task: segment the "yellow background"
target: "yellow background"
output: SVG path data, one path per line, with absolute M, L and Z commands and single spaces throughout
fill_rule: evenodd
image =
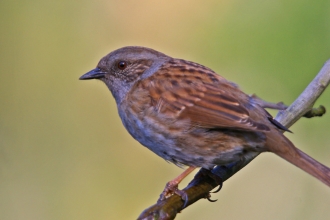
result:
M 0 5 L 0 75 L 0 220 L 11 220 L 136 219 L 141 212 L 156 201 L 166 182 L 180 173 L 181 169 L 164 161 L 132 139 L 123 127 L 117 114 L 114 100 L 104 84 L 97 81 L 78 81 L 79 76 L 94 68 L 100 58 L 109 52 L 122 46 L 137 45 L 150 47 L 172 56 L 194 61 L 206 65 L 228 79 L 239 84 L 244 91 L 250 94 L 255 93 L 269 101 L 291 103 L 312 79 L 330 56 L 330 1 L 286 1 L 238 0 L 188 1 L 123 0 L 69 1 L 17 1 L 1 0 Z M 328 187 L 273 154 L 265 153 L 225 183 L 223 189 L 211 197 L 219 202 L 200 201 L 178 214 L 177 219 L 330 219 L 330 191 Z M 289 138 L 301 149 L 330 167 L 330 141 L 329 137 L 330 113 L 321 118 L 303 119 L 291 128 L 294 134 L 288 134 Z M 328 89 L 317 102 L 330 108 L 330 93 Z

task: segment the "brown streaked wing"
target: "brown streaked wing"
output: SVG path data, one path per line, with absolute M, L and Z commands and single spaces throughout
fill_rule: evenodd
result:
M 191 122 L 192 126 L 196 126 L 213 129 L 216 128 L 227 128 L 241 130 L 253 130 L 268 131 L 269 127 L 263 124 L 253 121 L 250 117 L 249 111 L 232 95 L 227 91 L 220 88 L 221 82 L 216 85 L 212 83 L 203 81 L 196 81 L 196 76 L 199 75 L 203 80 L 204 76 L 198 72 L 182 75 L 182 69 L 179 71 L 171 71 L 167 76 L 165 80 L 160 71 L 152 77 L 152 83 L 149 88 L 151 97 L 156 111 L 167 115 L 174 118 L 187 119 Z M 168 80 L 168 76 L 169 74 L 171 79 L 177 79 L 177 82 L 173 83 L 173 80 Z M 178 74 L 180 77 L 174 77 L 174 74 Z
M 168 91 L 167 94 L 172 93 L 177 95 L 175 101 L 166 99 L 166 93 L 162 97 L 163 101 L 163 105 L 169 104 L 173 106 L 174 105 L 180 105 L 185 106 L 180 111 L 176 113 L 179 118 L 188 118 L 194 126 L 198 126 L 206 128 L 227 128 L 243 130 L 269 130 L 269 128 L 262 124 L 254 122 L 249 116 L 248 110 L 233 98 L 226 93 L 226 92 L 219 89 L 219 93 L 218 95 L 210 93 L 208 90 L 202 93 L 204 95 L 199 96 L 191 90 L 197 91 L 193 88 L 188 88 L 192 93 L 180 93 L 180 90 Z

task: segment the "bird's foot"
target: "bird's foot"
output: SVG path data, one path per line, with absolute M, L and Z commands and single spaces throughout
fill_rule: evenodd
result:
M 184 206 L 182 207 L 186 207 L 187 205 L 188 199 L 188 195 L 185 191 L 178 189 L 178 185 L 177 181 L 172 180 L 167 183 L 157 202 L 157 203 L 164 200 L 169 197 L 175 194 L 181 197 L 181 198 L 184 202 Z
M 218 187 L 215 191 L 212 191 L 207 194 L 205 198 L 209 201 L 211 202 L 215 202 L 218 200 L 212 200 L 211 198 L 211 194 L 209 193 L 216 193 L 220 191 L 223 185 L 223 181 L 221 177 L 217 175 L 210 170 L 202 168 L 198 174 L 199 175 L 195 176 L 195 180 L 197 178 L 203 178 L 203 176 L 207 176 L 214 180 L 219 186 Z
M 188 197 L 187 193 L 182 190 L 179 190 L 178 188 L 178 184 L 188 175 L 196 168 L 194 167 L 189 167 L 182 173 L 179 176 L 172 180 L 167 183 L 157 202 L 158 202 L 162 201 L 171 196 L 174 194 L 176 194 L 181 197 L 184 202 L 185 200 L 184 207 L 186 207 L 188 201 Z

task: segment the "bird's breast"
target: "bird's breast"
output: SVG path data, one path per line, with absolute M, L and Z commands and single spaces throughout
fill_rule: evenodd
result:
M 166 160 L 171 161 L 173 160 L 173 155 L 175 155 L 177 150 L 176 149 L 178 137 L 182 136 L 181 135 L 181 130 L 179 126 L 173 121 L 172 122 L 168 121 L 164 118 L 156 114 L 156 113 L 151 106 L 147 106 L 141 107 L 137 109 L 131 106 L 130 103 L 125 103 L 120 106 L 118 110 L 123 124 L 133 138 L 152 151 Z

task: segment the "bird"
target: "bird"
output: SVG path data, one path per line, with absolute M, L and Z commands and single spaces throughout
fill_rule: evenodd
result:
M 268 103 L 255 96 L 248 95 L 239 89 L 237 85 L 221 76 L 209 68 L 197 63 L 182 59 L 174 58 L 152 49 L 138 46 L 127 46 L 113 51 L 100 60 L 96 68 L 81 76 L 80 80 L 98 79 L 105 83 L 115 99 L 119 115 L 124 126 L 133 138 L 162 158 L 180 167 L 189 166 L 184 172 L 167 184 L 170 190 L 175 192 L 179 183 L 198 166 L 208 171 L 216 166 L 223 165 L 244 159 L 250 153 L 272 152 L 308 173 L 330 187 L 330 169 L 298 149 L 282 132 L 288 130 L 271 116 L 265 108 L 283 109 L 282 105 Z

